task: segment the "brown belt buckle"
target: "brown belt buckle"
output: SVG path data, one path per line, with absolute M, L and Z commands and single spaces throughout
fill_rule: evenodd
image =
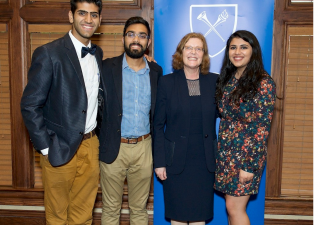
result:
M 138 138 L 128 138 L 127 140 L 129 141 L 126 143 L 131 144 L 137 144 L 138 142 Z M 135 141 L 135 142 L 134 143 L 134 141 Z

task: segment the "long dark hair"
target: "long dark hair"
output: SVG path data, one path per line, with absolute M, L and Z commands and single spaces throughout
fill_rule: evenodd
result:
M 227 84 L 232 77 L 236 73 L 237 69 L 231 62 L 229 58 L 229 49 L 231 41 L 235 38 L 240 38 L 249 43 L 252 48 L 252 55 L 249 62 L 246 67 L 243 73 L 239 79 L 237 88 L 232 92 L 230 97 L 232 102 L 239 106 L 240 98 L 244 101 L 248 100 L 253 98 L 257 92 L 260 84 L 261 79 L 266 76 L 271 78 L 264 69 L 261 50 L 260 45 L 255 35 L 248 31 L 244 30 L 238 30 L 230 36 L 227 42 L 222 66 L 219 78 L 217 82 L 216 93 L 216 100 L 218 101 L 222 99 L 224 89 Z

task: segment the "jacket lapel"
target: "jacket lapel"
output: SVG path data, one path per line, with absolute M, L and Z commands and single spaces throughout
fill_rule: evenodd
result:
M 205 118 L 207 118 L 211 116 L 214 117 L 214 115 L 210 115 L 210 109 L 212 106 L 211 102 L 212 104 L 214 97 L 214 87 L 212 87 L 212 83 L 210 82 L 208 82 L 208 76 L 206 75 L 200 74 L 199 79 L 200 85 L 201 101 L 202 107 L 203 129 L 208 126 L 205 123 Z
M 186 122 L 184 123 L 184 127 L 183 129 L 185 133 L 185 135 L 189 135 L 190 108 L 189 91 L 185 75 L 183 70 L 180 70 L 178 73 L 177 80 L 176 84 L 177 84 L 178 99 L 181 109 L 182 107 L 182 112 L 184 112 L 186 116 Z
M 189 111 L 190 107 L 189 96 L 189 92 L 187 83 L 185 75 L 183 70 L 180 70 L 179 72 L 179 76 L 177 76 L 177 87 L 179 99 L 180 104 L 185 108 L 185 110 Z
M 85 90 L 85 85 L 83 76 L 80 64 L 76 51 L 69 35 L 69 33 L 67 33 L 64 37 L 65 43 L 65 47 L 68 49 L 67 54 L 68 57 L 71 62 L 72 65 L 77 74 L 78 77 Z
M 151 107 L 155 105 L 157 89 L 158 76 L 157 72 L 152 69 L 152 65 L 151 67 L 149 61 L 148 63 L 150 70 L 149 74 L 150 78 L 151 95 Z
M 95 53 L 96 62 L 97 62 L 99 70 L 100 76 L 101 78 L 102 70 L 102 57 L 101 53 L 97 48 L 97 51 Z
M 122 68 L 123 56 L 124 56 L 123 54 L 118 57 L 115 58 L 113 62 L 112 73 L 114 83 L 119 104 L 120 104 L 120 108 L 122 109 Z

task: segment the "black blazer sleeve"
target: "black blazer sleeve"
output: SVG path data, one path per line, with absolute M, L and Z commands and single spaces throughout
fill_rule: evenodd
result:
M 166 122 L 166 110 L 167 98 L 166 87 L 165 80 L 164 82 L 165 77 L 160 77 L 158 84 L 155 112 L 154 121 L 154 127 L 153 131 L 154 141 L 154 167 L 157 168 L 162 167 L 166 167 L 165 156 L 165 150 L 164 141 L 165 137 L 164 130 Z
M 157 89 L 159 78 L 162 77 L 163 73 L 162 67 L 157 64 L 153 62 L 148 62 L 148 63 L 150 70 L 150 74 L 151 92 L 151 100 L 150 119 L 150 132 L 153 136 L 153 121 L 155 109 L 157 92 Z
M 41 46 L 34 51 L 32 58 L 32 63 L 28 75 L 28 82 L 25 88 L 21 101 L 21 110 L 24 121 L 26 126 L 28 130 L 35 149 L 38 151 L 49 147 L 50 138 L 46 127 L 44 122 L 43 111 L 43 107 L 46 101 L 51 85 L 53 73 L 53 66 L 47 50 L 46 46 Z

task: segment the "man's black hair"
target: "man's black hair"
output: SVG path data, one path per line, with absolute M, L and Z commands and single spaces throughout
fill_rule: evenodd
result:
M 92 3 L 98 6 L 99 8 L 99 15 L 101 14 L 102 8 L 102 1 L 100 0 L 70 0 L 70 2 L 72 14 L 74 14 L 77 8 L 77 3 L 87 2 L 88 3 Z
M 125 36 L 126 31 L 129 26 L 135 24 L 142 24 L 147 28 L 148 32 L 148 35 L 150 39 L 151 31 L 151 30 L 148 22 L 141 17 L 137 17 L 139 16 L 135 17 L 132 17 L 127 20 L 125 24 L 123 32 L 123 36 Z

